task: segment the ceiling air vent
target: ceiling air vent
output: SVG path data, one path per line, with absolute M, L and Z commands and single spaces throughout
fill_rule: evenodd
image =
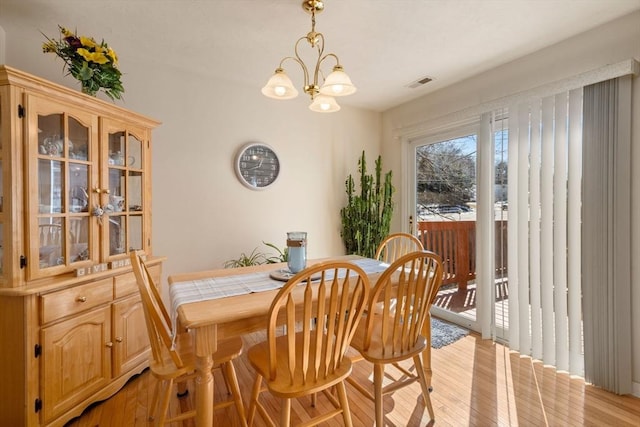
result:
M 420 87 L 425 84 L 431 82 L 433 79 L 429 77 L 424 77 L 422 78 L 417 80 L 409 84 L 407 87 L 412 88 L 416 88 Z

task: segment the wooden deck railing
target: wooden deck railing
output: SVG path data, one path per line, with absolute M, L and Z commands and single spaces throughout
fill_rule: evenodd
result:
M 428 221 L 417 223 L 418 232 L 417 236 L 422 242 L 425 249 L 435 252 L 441 256 L 443 261 L 444 273 L 443 285 L 450 284 L 458 284 L 459 291 L 466 291 L 467 283 L 476 278 L 476 242 L 475 221 Z M 497 273 L 506 274 L 507 263 L 506 258 L 506 246 L 499 242 L 506 242 L 506 221 L 496 221 L 496 246 L 495 253 L 496 259 L 495 264 Z

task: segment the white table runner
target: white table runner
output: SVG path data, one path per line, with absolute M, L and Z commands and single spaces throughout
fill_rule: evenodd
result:
M 177 311 L 180 305 L 187 303 L 228 297 L 277 289 L 281 288 L 286 283 L 270 278 L 270 272 L 260 272 L 238 275 L 209 278 L 173 283 L 169 288 L 173 331 L 176 331 Z M 383 271 L 390 265 L 374 259 L 365 258 L 348 261 L 360 267 L 368 274 L 375 274 Z M 338 273 L 338 277 L 343 277 L 345 273 L 342 268 Z

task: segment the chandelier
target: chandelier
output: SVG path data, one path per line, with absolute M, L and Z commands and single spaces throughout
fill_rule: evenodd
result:
M 324 38 L 323 34 L 315 31 L 315 16 L 324 10 L 324 2 L 320 0 L 304 0 L 302 4 L 303 9 L 311 15 L 311 31 L 305 36 L 300 37 L 297 41 L 294 48 L 295 56 L 288 56 L 282 59 L 278 68 L 261 91 L 265 96 L 276 99 L 291 99 L 297 96 L 298 92 L 282 66 L 286 60 L 293 60 L 301 66 L 304 77 L 304 92 L 310 96 L 312 101 L 309 107 L 312 111 L 321 112 L 333 112 L 341 110 L 334 97 L 353 94 L 356 90 L 349 77 L 343 70 L 338 57 L 332 53 L 324 54 Z M 317 51 L 317 60 L 313 68 L 307 67 L 299 54 L 299 46 L 303 39 L 307 41 L 311 47 Z M 337 61 L 332 71 L 325 79 L 320 66 L 329 57 L 333 57 Z M 324 82 L 320 88 L 319 81 L 320 74 L 324 78 Z M 311 68 L 313 74 L 309 73 Z

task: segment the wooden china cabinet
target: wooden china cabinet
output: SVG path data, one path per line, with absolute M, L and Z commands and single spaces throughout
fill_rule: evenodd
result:
M 156 283 L 160 283 L 162 257 L 153 257 L 151 231 L 151 131 L 159 122 L 114 105 L 6 66 L 0 66 L 0 426 L 63 425 L 93 402 L 104 400 L 119 390 L 129 378 L 147 368 L 149 347 L 143 312 L 134 276 L 128 263 L 128 252 L 140 249 L 146 251 Z

